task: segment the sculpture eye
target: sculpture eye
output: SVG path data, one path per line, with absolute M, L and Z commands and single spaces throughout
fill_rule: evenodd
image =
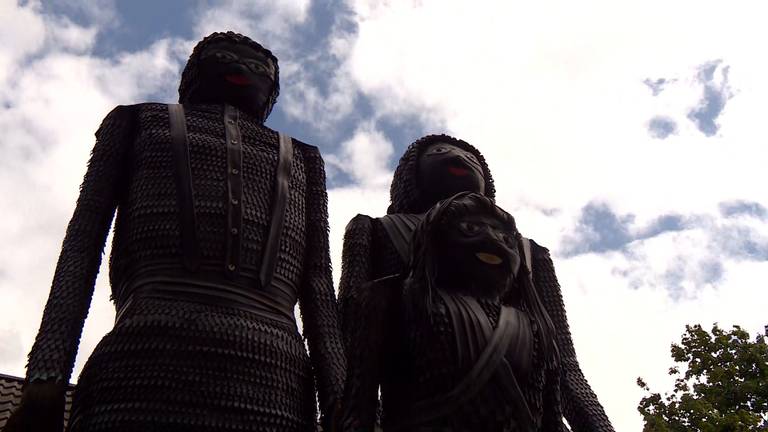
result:
M 265 76 L 274 81 L 275 71 L 269 67 L 269 65 L 263 62 L 256 60 L 249 60 L 244 62 L 250 71 L 256 74 L 261 74 Z
M 480 226 L 472 222 L 464 221 L 463 221 L 459 223 L 459 225 L 460 229 L 466 234 L 470 235 L 474 235 L 478 233 L 480 230 Z
M 256 73 L 262 71 L 267 71 L 267 69 L 264 65 L 264 64 L 258 61 L 254 60 L 248 60 L 244 61 L 244 63 L 252 72 Z
M 503 233 L 502 238 L 503 240 L 506 245 L 514 250 L 515 249 L 516 245 L 515 239 L 511 236 Z
M 433 149 L 434 154 L 435 153 L 444 153 L 448 151 L 449 150 L 445 147 L 443 146 L 438 146 Z
M 226 51 L 218 51 L 214 53 L 215 58 L 220 61 L 225 62 L 232 62 L 237 61 L 238 57 L 234 54 Z

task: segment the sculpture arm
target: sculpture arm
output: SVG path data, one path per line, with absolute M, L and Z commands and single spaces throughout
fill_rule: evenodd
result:
M 338 312 L 332 279 L 328 236 L 329 238 L 328 215 L 324 165 L 317 148 L 305 147 L 305 162 L 307 183 L 306 230 L 307 245 L 305 253 L 304 274 L 299 292 L 299 299 L 303 323 L 303 331 L 308 343 L 312 365 L 317 384 L 319 402 L 324 424 L 331 421 L 335 404 L 341 400 L 346 367 L 341 336 Z
M 583 374 L 578 363 L 568 323 L 560 285 L 557 279 L 553 263 L 548 250 L 532 241 L 533 271 L 534 283 L 544 305 L 554 324 L 557 335 L 557 341 L 561 359 L 561 390 L 563 411 L 574 432 L 613 432 L 614 430 L 604 410 Z
M 349 347 L 351 333 L 356 325 L 356 316 L 359 311 L 359 305 L 358 298 L 361 286 L 372 279 L 372 266 L 371 261 L 372 249 L 372 234 L 373 230 L 371 217 L 358 214 L 348 224 L 345 230 L 342 255 L 342 270 L 339 287 L 339 306 L 341 321 L 341 327 L 343 334 L 345 346 Z
M 387 334 L 392 328 L 390 320 L 395 294 L 400 292 L 398 288 L 403 281 L 399 276 L 392 276 L 378 280 L 366 285 L 361 292 L 356 306 L 355 325 L 351 331 L 350 342 L 347 347 L 348 371 L 343 402 L 342 431 L 374 431 L 377 420 L 377 411 L 379 399 L 379 387 L 383 379 L 383 364 L 391 364 L 392 359 L 390 349 L 392 336 Z
M 29 356 L 27 378 L 28 382 L 45 381 L 54 381 L 65 384 L 69 381 L 78 347 L 84 321 L 87 315 L 106 239 L 116 207 L 121 186 L 127 143 L 133 132 L 133 107 L 117 106 L 103 121 L 96 134 L 96 142 L 91 155 L 74 212 L 68 226 L 39 331 Z
M 383 339 L 380 326 L 372 327 L 381 318 L 378 312 L 383 304 L 377 301 L 376 296 L 381 290 L 371 290 L 372 268 L 371 260 L 373 231 L 372 219 L 364 215 L 357 215 L 348 224 L 345 231 L 342 258 L 342 272 L 339 290 L 339 297 L 348 367 L 343 403 L 342 431 L 373 431 L 376 420 L 376 412 L 378 400 L 378 389 L 381 378 L 379 367 L 381 343 Z
M 563 422 L 563 413 L 561 401 L 561 378 L 559 369 L 548 369 L 543 373 L 545 374 L 544 391 L 542 401 L 543 406 L 542 425 L 541 430 L 545 432 L 569 432 Z

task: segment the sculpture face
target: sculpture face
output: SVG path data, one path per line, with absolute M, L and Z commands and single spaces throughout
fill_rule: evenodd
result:
M 521 260 L 516 247 L 515 234 L 507 222 L 483 213 L 469 213 L 447 222 L 438 232 L 437 265 L 438 285 L 444 288 L 453 286 L 465 294 L 479 297 L 498 298 L 508 286 L 508 282 L 519 272 Z
M 422 199 L 432 204 L 464 191 L 485 194 L 485 184 L 482 167 L 475 155 L 454 145 L 444 142 L 436 142 L 428 147 L 418 156 L 418 181 L 422 195 Z
M 190 97 L 190 102 L 197 103 L 227 103 L 258 116 L 263 115 L 275 86 L 275 77 L 276 67 L 268 56 L 247 45 L 228 41 L 218 41 L 210 44 L 200 53 L 199 64 L 199 77 L 200 83 Z
M 390 189 L 390 205 L 387 211 L 388 214 L 399 213 L 422 213 L 428 210 L 441 199 L 447 198 L 453 194 L 444 191 L 431 195 L 442 195 L 442 197 L 430 198 L 424 188 L 433 182 L 429 181 L 430 174 L 420 172 L 420 165 L 424 165 L 422 159 L 429 165 L 426 161 L 433 159 L 425 154 L 429 147 L 442 143 L 455 147 L 473 156 L 474 160 L 479 166 L 479 170 L 482 174 L 482 189 L 479 181 L 469 188 L 460 187 L 455 189 L 456 191 L 481 190 L 483 195 L 493 200 L 495 196 L 495 189 L 492 176 L 482 154 L 470 144 L 462 140 L 446 135 L 427 135 L 422 137 L 410 144 L 401 157 L 395 171 Z M 442 181 L 446 176 L 444 171 L 434 170 L 437 181 Z

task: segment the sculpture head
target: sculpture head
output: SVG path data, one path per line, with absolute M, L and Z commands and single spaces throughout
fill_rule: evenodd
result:
M 437 290 L 480 298 L 499 300 L 502 304 L 515 307 L 528 313 L 537 324 L 546 360 L 550 367 L 559 362 L 559 355 L 554 337 L 556 333 L 554 326 L 536 291 L 528 268 L 521 260 L 524 255 L 522 237 L 512 216 L 494 204 L 490 197 L 470 192 L 462 192 L 440 202 L 429 210 L 413 233 L 408 277 L 404 284 L 404 297 L 406 304 L 406 314 L 414 323 L 430 316 Z
M 477 149 L 465 141 L 446 135 L 428 135 L 412 143 L 406 150 L 396 168 L 390 191 L 391 204 L 387 213 L 421 213 L 432 207 L 440 200 L 448 198 L 457 193 L 465 191 L 479 193 L 493 200 L 496 194 L 491 174 L 483 156 Z
M 513 281 L 519 272 L 521 260 L 518 250 L 520 236 L 513 217 L 497 206 L 488 198 L 477 193 L 462 192 L 440 202 L 428 212 L 414 234 L 412 248 L 412 271 L 423 272 L 428 284 L 450 293 L 458 293 L 480 298 L 498 299 L 513 285 Z
M 206 37 L 196 45 L 183 71 L 179 91 L 180 103 L 197 103 L 230 104 L 264 121 L 270 113 L 279 93 L 279 69 L 277 59 L 270 51 L 248 37 L 232 32 L 216 32 Z

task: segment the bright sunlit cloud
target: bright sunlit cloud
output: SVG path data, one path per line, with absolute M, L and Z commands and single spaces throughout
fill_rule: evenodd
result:
M 671 389 L 669 345 L 680 337 L 686 324 L 739 324 L 754 333 L 764 328 L 768 303 L 761 287 L 768 276 L 768 200 L 764 169 L 768 133 L 763 120 L 768 91 L 768 63 L 759 42 L 768 39 L 764 2 L 650 1 L 634 4 L 604 0 L 523 2 L 437 0 L 317 2 L 211 1 L 191 10 L 184 35 L 161 31 L 139 50 L 116 49 L 109 56 L 94 54 L 110 25 L 123 18 L 117 3 L 106 1 L 95 7 L 52 12 L 41 2 L 0 1 L 0 195 L 4 197 L 0 241 L 0 290 L 5 313 L 0 318 L 0 372 L 20 375 L 37 330 L 66 225 L 71 214 L 98 123 L 116 105 L 148 101 L 175 102 L 180 70 L 197 40 L 213 30 L 238 30 L 263 43 L 280 57 L 282 92 L 272 118 L 283 130 L 321 147 L 333 187 L 329 192 L 334 279 L 338 279 L 344 225 L 358 212 L 378 217 L 386 211 L 391 170 L 406 145 L 423 133 L 449 133 L 472 143 L 484 153 L 495 178 L 499 204 L 514 215 L 522 232 L 552 250 L 581 367 L 618 431 L 640 431 L 643 424 L 635 408 L 643 394 L 634 381 L 640 375 L 657 391 Z M 76 364 L 75 378 L 94 345 L 111 326 L 114 316 L 103 266 Z

